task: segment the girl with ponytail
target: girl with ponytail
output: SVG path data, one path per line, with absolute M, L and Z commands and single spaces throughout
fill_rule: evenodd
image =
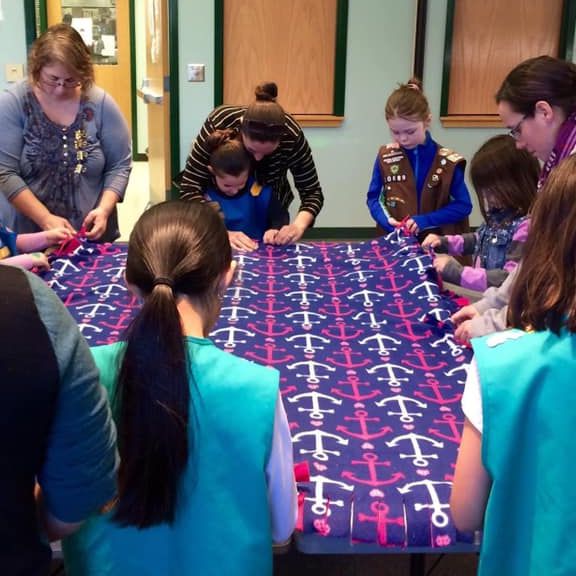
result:
M 207 336 L 219 316 L 222 296 L 232 279 L 234 268 L 227 233 L 220 216 L 209 204 L 196 202 L 167 202 L 152 207 L 141 216 L 130 237 L 126 269 L 126 283 L 144 302 L 126 334 L 125 341 L 92 350 L 110 399 L 117 427 L 120 461 L 117 502 L 106 514 L 89 519 L 78 533 L 64 543 L 66 571 L 70 576 L 126 576 L 200 574 L 272 574 L 272 542 L 288 539 L 295 525 L 296 501 L 290 434 L 280 395 L 278 371 L 239 358 L 217 348 Z

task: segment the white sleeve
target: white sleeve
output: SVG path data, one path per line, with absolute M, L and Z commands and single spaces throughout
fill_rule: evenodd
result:
M 462 407 L 464 414 L 474 427 L 482 434 L 483 428 L 483 424 L 482 403 L 481 390 L 477 366 L 477 364 L 474 357 L 468 367 L 467 374 L 467 378 L 464 391 L 461 402 Z
M 272 445 L 269 459 L 266 469 L 269 507 L 271 512 L 272 538 L 275 543 L 283 542 L 289 539 L 295 527 L 297 516 L 297 494 L 294 473 L 292 443 L 288 421 L 280 394 L 279 392 L 276 403 Z

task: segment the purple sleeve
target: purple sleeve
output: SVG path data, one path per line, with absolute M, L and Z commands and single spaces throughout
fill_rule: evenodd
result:
M 461 255 L 463 250 L 464 244 L 464 238 L 460 235 L 445 235 L 444 239 L 447 245 L 448 250 L 448 254 L 453 255 Z

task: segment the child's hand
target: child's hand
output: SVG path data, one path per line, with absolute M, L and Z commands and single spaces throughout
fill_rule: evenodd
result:
M 422 248 L 426 248 L 428 247 L 432 248 L 436 248 L 440 246 L 441 244 L 441 238 L 439 235 L 433 234 L 428 234 L 424 239 L 421 244 Z
M 237 250 L 250 251 L 255 251 L 258 247 L 258 243 L 249 238 L 247 235 L 242 232 L 236 231 L 229 231 L 228 234 L 230 243 L 232 247 Z
M 459 325 L 456 330 L 454 334 L 457 341 L 464 343 L 469 343 L 472 336 L 472 320 L 466 320 Z
M 440 254 L 435 256 L 433 261 L 433 265 L 436 271 L 440 274 L 442 274 L 445 268 L 448 263 L 452 258 L 451 256 L 444 254 Z
M 275 244 L 275 240 L 278 233 L 278 229 L 268 229 L 264 234 L 263 238 L 263 242 L 266 244 Z
M 27 255 L 31 258 L 26 263 L 25 268 L 29 270 L 34 268 L 40 271 L 46 271 L 50 269 L 50 265 L 47 257 L 44 253 L 40 252 L 35 252 Z
M 417 224 L 412 218 L 408 218 L 405 223 L 405 225 L 407 229 L 411 234 L 416 235 L 419 233 L 419 228 Z
M 451 318 L 452 322 L 457 326 L 466 321 L 474 318 L 480 315 L 478 311 L 474 305 L 467 305 L 462 308 L 452 315 Z
M 57 244 L 67 239 L 72 236 L 71 232 L 67 228 L 59 227 L 44 232 L 47 247 L 56 244 Z

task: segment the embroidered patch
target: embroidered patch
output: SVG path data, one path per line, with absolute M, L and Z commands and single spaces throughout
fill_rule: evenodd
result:
M 526 335 L 526 332 L 519 330 L 508 330 L 508 331 L 496 333 L 488 337 L 486 341 L 487 346 L 492 348 L 500 345 L 510 341 L 516 340 Z
M 404 204 L 406 203 L 404 199 L 400 197 L 394 196 L 390 196 L 386 198 L 386 205 L 393 208 L 397 206 L 399 204 Z
M 453 153 L 449 155 L 448 154 L 447 159 L 450 161 L 456 163 L 454 162 L 458 162 L 463 159 L 463 157 L 457 153 Z
M 447 148 L 440 148 L 438 152 L 439 155 L 444 157 L 449 155 L 452 154 L 452 150 L 451 150 Z
M 396 163 L 395 165 L 391 166 L 390 171 L 391 169 L 392 174 L 397 174 L 399 171 L 399 167 Z

